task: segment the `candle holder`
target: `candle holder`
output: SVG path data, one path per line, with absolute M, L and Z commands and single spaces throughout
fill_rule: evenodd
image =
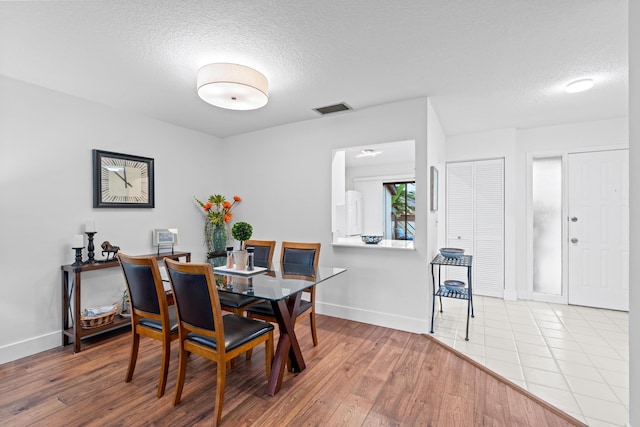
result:
M 85 261 L 86 264 L 98 262 L 94 259 L 94 248 L 95 250 L 94 241 L 94 236 L 97 232 L 87 232 L 84 234 L 87 234 L 88 238 L 87 248 L 88 254 L 88 258 L 86 262 Z
M 74 266 L 78 266 L 83 264 L 82 259 L 82 251 L 83 247 L 80 247 L 76 248 L 71 248 L 75 250 L 75 262 L 72 264 L 70 265 Z

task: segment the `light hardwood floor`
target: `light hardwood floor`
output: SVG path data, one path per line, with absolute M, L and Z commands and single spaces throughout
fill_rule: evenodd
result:
M 318 315 L 319 346 L 313 348 L 307 322 L 299 322 L 297 330 L 308 369 L 298 374 L 286 373 L 281 391 L 272 397 L 265 394 L 264 351 L 262 346 L 254 352 L 252 360 L 237 359 L 233 370 L 228 373 L 222 424 L 230 426 L 358 426 L 362 425 L 425 426 L 468 426 L 472 425 L 519 426 L 552 426 L 583 425 L 513 386 L 489 374 L 471 360 L 451 351 L 430 337 L 324 316 Z M 190 357 L 181 404 L 172 406 L 177 371 L 177 348 L 173 345 L 166 395 L 158 400 L 155 390 L 159 373 L 160 355 L 159 342 L 142 338 L 136 370 L 131 384 L 124 382 L 129 349 L 129 333 L 124 331 L 83 344 L 83 351 L 74 355 L 70 346 L 51 350 L 0 366 L 0 426 L 48 425 L 81 426 L 181 426 L 212 425 L 216 364 L 195 355 Z

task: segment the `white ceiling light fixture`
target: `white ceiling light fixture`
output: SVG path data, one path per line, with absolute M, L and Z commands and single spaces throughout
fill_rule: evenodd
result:
M 267 104 L 269 95 L 267 78 L 261 73 L 256 70 L 246 66 L 227 63 L 215 63 L 204 66 L 197 71 L 197 89 L 199 97 L 206 102 L 217 107 L 234 110 L 251 110 L 260 108 Z
M 363 149 L 360 154 L 356 155 L 356 157 L 374 157 L 382 153 L 382 151 L 378 151 L 371 149 Z
M 594 85 L 594 81 L 591 79 L 582 79 L 574 81 L 568 84 L 565 89 L 567 93 L 577 93 L 585 91 L 591 89 Z

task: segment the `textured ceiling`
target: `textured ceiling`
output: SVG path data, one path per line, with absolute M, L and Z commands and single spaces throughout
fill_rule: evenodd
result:
M 356 109 L 429 95 L 448 135 L 510 127 L 523 128 L 624 116 L 628 115 L 628 2 L 619 0 L 423 0 L 405 1 L 353 0 L 340 2 L 330 0 L 266 1 L 222 0 L 214 1 L 132 1 L 0 2 L 0 74 L 44 87 L 222 137 L 294 122 L 321 117 L 311 109 L 343 101 Z M 264 73 L 270 81 L 270 100 L 266 107 L 252 111 L 227 111 L 205 104 L 196 95 L 195 84 L 197 68 L 212 62 L 236 62 L 253 67 Z M 561 89 L 571 80 L 594 77 L 597 87 L 586 93 L 567 95 Z

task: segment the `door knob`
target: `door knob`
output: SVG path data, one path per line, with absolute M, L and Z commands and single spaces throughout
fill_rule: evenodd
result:
M 571 222 L 577 222 L 578 220 L 578 218 L 576 217 L 571 217 Z
M 578 243 L 578 239 L 576 238 L 572 238 L 571 241 L 571 243 Z

